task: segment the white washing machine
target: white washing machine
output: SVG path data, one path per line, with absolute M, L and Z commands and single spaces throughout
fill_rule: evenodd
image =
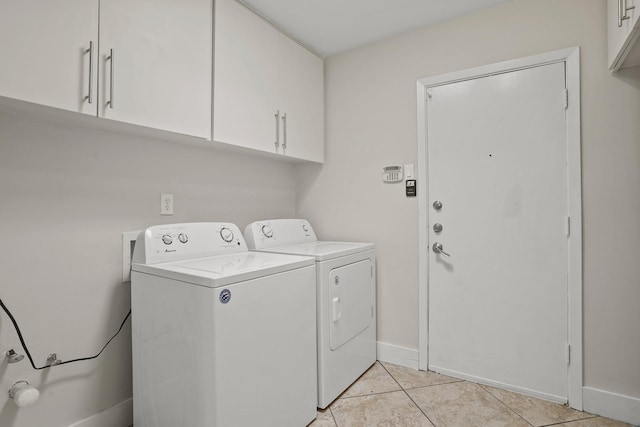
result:
M 316 417 L 317 390 L 316 349 L 316 280 L 314 259 L 307 257 L 250 252 L 238 227 L 229 223 L 190 223 L 149 227 L 138 237 L 134 250 L 131 287 L 132 302 L 133 391 L 134 421 L 135 427 L 194 427 L 305 426 Z
M 317 293 L 318 388 L 318 407 L 325 408 L 345 390 L 376 361 L 376 260 L 375 245 L 368 243 L 318 241 L 313 229 L 308 221 L 300 219 L 281 219 L 254 222 L 245 228 L 245 238 L 250 249 L 273 253 L 312 256 L 316 259 Z

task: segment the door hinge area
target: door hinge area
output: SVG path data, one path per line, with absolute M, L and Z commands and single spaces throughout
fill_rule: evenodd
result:
M 571 218 L 569 217 L 567 217 L 566 226 L 566 236 L 568 237 L 570 236 L 571 228 Z
M 568 343 L 567 345 L 566 352 L 566 359 L 567 365 L 570 365 L 571 361 L 571 347 Z
M 568 109 L 568 105 L 569 97 L 568 89 L 565 88 L 564 91 L 564 108 L 567 109 Z

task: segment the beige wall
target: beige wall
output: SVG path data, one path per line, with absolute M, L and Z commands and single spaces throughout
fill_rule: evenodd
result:
M 382 165 L 394 163 L 417 163 L 416 79 L 573 46 L 581 46 L 582 146 L 584 247 L 584 385 L 638 398 L 640 394 L 640 309 L 640 261 L 640 68 L 614 75 L 607 70 L 605 0 L 514 0 L 508 3 L 431 27 L 330 57 L 326 61 L 326 162 L 323 168 L 312 166 L 298 166 L 297 214 L 310 220 L 321 238 L 373 241 L 378 244 L 378 341 L 418 349 L 418 269 L 417 200 L 404 197 L 404 186 L 383 184 L 380 177 Z
M 49 353 L 55 352 L 64 360 L 95 354 L 117 328 L 130 307 L 129 286 L 121 283 L 121 233 L 159 223 L 198 221 L 231 221 L 243 228 L 248 222 L 269 217 L 290 217 L 294 215 L 295 197 L 292 165 L 281 162 L 226 153 L 196 146 L 135 136 L 74 124 L 60 125 L 48 119 L 30 119 L 25 116 L 0 112 L 0 218 L 1 232 L 0 256 L 2 271 L 0 296 L 17 318 L 37 365 L 42 365 Z M 41 397 L 35 407 L 19 409 L 5 397 L 0 403 L 0 427 L 65 426 L 90 416 L 131 397 L 131 363 L 130 328 L 128 324 L 98 360 L 67 365 L 44 371 L 34 371 L 27 360 L 11 365 L 0 359 L 0 392 L 5 393 L 16 380 L 27 380 L 40 387 Z M 22 353 L 18 339 L 8 319 L 3 313 L 0 317 L 0 352 L 13 348 Z M 174 193 L 175 216 L 159 216 L 160 193 Z

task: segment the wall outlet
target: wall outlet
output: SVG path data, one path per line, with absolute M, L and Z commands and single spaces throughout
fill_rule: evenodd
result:
M 131 266 L 132 258 L 136 240 L 141 231 L 131 231 L 129 232 L 123 232 L 122 235 L 122 283 L 131 282 Z
M 161 199 L 160 214 L 163 215 L 173 215 L 173 209 L 174 205 L 173 196 L 172 194 L 161 194 Z

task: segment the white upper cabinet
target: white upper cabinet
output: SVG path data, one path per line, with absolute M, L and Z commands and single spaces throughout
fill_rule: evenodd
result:
M 258 15 L 234 0 L 62 0 L 45 2 L 33 0 L 0 0 L 0 97 L 11 98 L 82 113 L 110 120 L 178 133 L 295 159 L 324 162 L 324 72 L 322 59 L 295 42 Z
M 3 0 L 0 4 L 0 96 L 8 97 L 120 121 L 209 139 L 211 135 L 212 0 L 106 0 L 61 0 L 49 2 L 30 0 Z
M 0 95 L 8 97 L 82 113 L 97 115 L 97 100 L 98 0 L 65 0 L 53 1 L 19 0 L 1 0 L 0 5 Z M 88 100 L 91 92 L 91 104 Z
M 640 65 L 640 43 L 637 41 L 640 36 L 640 0 L 608 0 L 607 4 L 608 26 L 608 56 L 609 68 L 615 71 L 620 68 L 638 65 Z
M 213 135 L 215 141 L 277 154 L 288 157 L 322 163 L 324 159 L 324 77 L 323 60 L 292 40 L 256 14 L 234 0 L 217 0 L 215 15 L 215 56 L 214 79 Z
M 278 87 L 278 63 L 276 59 L 278 50 L 279 34 L 270 24 L 234 0 L 216 0 L 215 23 L 215 57 L 214 80 L 213 129 L 213 140 L 239 146 L 270 152 L 274 152 L 279 123 L 276 117 L 278 109 L 277 101 Z
M 100 53 L 99 116 L 106 118 L 209 139 L 211 135 L 212 6 L 211 0 L 104 0 L 100 2 Z
M 278 99 L 281 110 L 281 115 L 286 114 L 281 144 L 286 142 L 286 146 L 283 151 L 285 155 L 300 159 L 318 162 L 323 162 L 324 158 L 324 67 L 322 59 L 311 53 L 283 34 L 280 39 L 280 53 L 281 63 L 286 65 L 280 69 L 279 78 L 280 95 Z

